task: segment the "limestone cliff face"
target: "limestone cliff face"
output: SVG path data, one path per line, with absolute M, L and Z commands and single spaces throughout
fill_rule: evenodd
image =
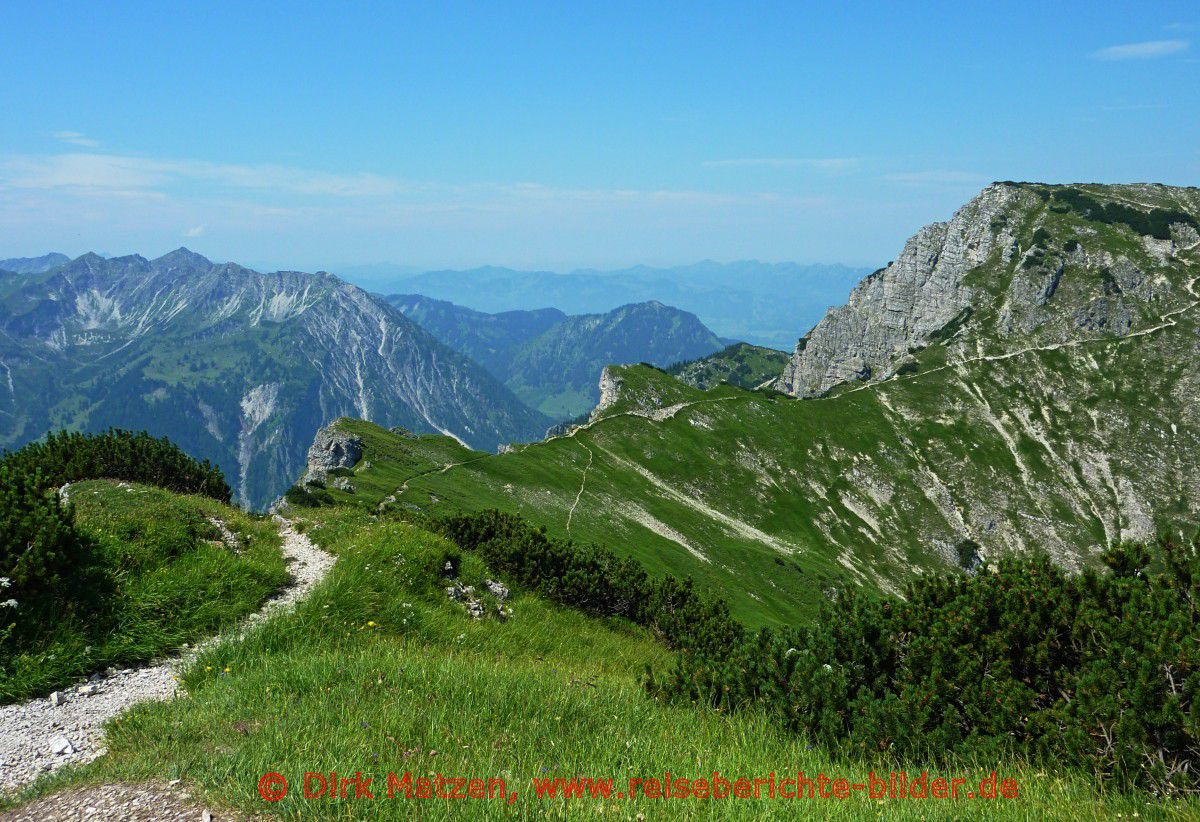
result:
M 620 397 L 620 391 L 624 381 L 617 370 L 611 366 L 606 366 L 602 370 L 599 382 L 599 390 L 600 396 L 599 401 L 592 413 L 594 417 L 617 402 Z
M 1126 336 L 1195 300 L 1187 268 L 1200 236 L 1200 189 L 1141 184 L 1118 186 L 996 183 L 987 187 L 946 222 L 926 226 L 908 241 L 898 259 L 859 283 L 846 305 L 832 309 L 800 342 L 775 387 L 798 397 L 815 397 L 842 383 L 889 378 L 918 351 L 936 342 L 946 347 L 948 362 L 1002 356 L 1027 348 L 1051 348 L 1089 338 Z
M 815 396 L 840 383 L 886 376 L 897 358 L 954 320 L 972 303 L 973 290 L 962 282 L 966 273 L 996 253 L 1011 254 L 1012 224 L 996 225 L 998 216 L 1018 205 L 1032 205 L 1037 197 L 1017 187 L 994 183 L 957 212 L 949 222 L 927 225 L 908 241 L 898 259 L 865 279 L 854 289 L 847 305 L 832 309 L 799 344 L 776 387 L 797 396 Z
M 327 482 L 331 471 L 341 468 L 349 469 L 354 467 L 362 457 L 364 449 L 362 439 L 339 428 L 335 422 L 319 429 L 307 455 L 306 471 L 302 483 Z

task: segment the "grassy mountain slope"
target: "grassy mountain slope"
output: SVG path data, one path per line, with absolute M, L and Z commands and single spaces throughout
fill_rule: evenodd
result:
M 141 706 L 109 729 L 109 755 L 79 772 L 58 774 L 37 788 L 38 794 L 83 781 L 179 780 L 220 806 L 300 818 L 441 819 L 552 816 L 556 818 L 702 818 L 761 819 L 766 815 L 795 816 L 795 800 L 761 799 L 537 798 L 532 780 L 579 777 L 616 777 L 615 791 L 625 788 L 629 777 L 712 775 L 764 777 L 770 772 L 845 775 L 857 783 L 890 766 L 864 757 L 836 760 L 752 712 L 732 716 L 687 705 L 670 705 L 647 698 L 637 683 L 644 665 L 663 666 L 669 655 L 645 632 L 618 621 L 589 619 L 516 591 L 509 620 L 473 620 L 445 595 L 441 567 L 457 547 L 419 528 L 343 508 L 326 508 L 304 515 L 305 531 L 339 559 L 325 583 L 293 613 L 281 615 L 245 640 L 209 649 L 184 678 L 189 698 Z M 944 772 L 976 782 L 995 770 L 1019 780 L 1018 800 L 870 800 L 857 793 L 847 800 L 806 800 L 803 811 L 818 818 L 854 819 L 885 812 L 891 818 L 1074 818 L 1117 813 L 1150 817 L 1190 810 L 1190 803 L 1168 805 L 1141 795 L 1096 792 L 1090 775 L 1067 770 L 1050 773 L 1005 760 L 951 763 Z M 514 799 L 386 799 L 387 772 L 503 778 Z M 303 771 L 373 776 L 374 800 L 304 800 L 299 793 Z M 268 806 L 257 792 L 258 777 L 269 771 L 281 772 L 290 782 L 288 796 Z
M 525 402 L 558 419 L 569 419 L 594 406 L 599 397 L 596 385 L 601 370 L 608 364 L 644 361 L 664 365 L 719 350 L 724 344 L 693 315 L 654 301 L 645 303 L 626 305 L 602 315 L 582 315 L 570 317 L 523 346 L 514 356 L 506 383 Z
M 88 579 L 88 598 L 71 606 L 64 603 L 35 643 L 0 661 L 0 703 L 47 693 L 109 666 L 123 667 L 169 653 L 183 645 L 211 635 L 253 611 L 288 579 L 274 525 L 203 496 L 181 495 L 150 486 L 106 480 L 93 480 L 71 484 L 69 493 L 79 531 L 90 544 L 95 566 L 71 568 L 72 573 Z
M 721 384 L 727 384 L 746 389 L 755 389 L 776 379 L 790 357 L 784 352 L 747 343 L 736 343 L 714 354 L 694 360 L 677 363 L 666 368 L 667 373 L 694 387 L 708 389 Z
M 475 359 L 517 394 L 525 403 L 558 420 L 571 419 L 593 407 L 598 399 L 596 383 L 603 366 L 613 363 L 644 362 L 662 366 L 720 350 L 723 343 L 692 314 L 655 302 L 625 305 L 604 314 L 568 316 L 556 310 L 513 311 L 490 315 L 437 300 L 411 295 L 392 295 L 387 300 L 445 344 Z
M 345 413 L 417 430 L 453 434 L 480 448 L 493 449 L 503 442 L 539 436 L 550 421 L 525 406 L 475 363 L 446 347 L 390 306 L 328 275 L 285 272 L 266 275 L 232 264 L 216 264 L 183 249 L 153 261 L 134 256 L 106 260 L 91 254 L 32 278 L 0 300 L 0 447 L 13 447 L 42 436 L 49 427 L 98 430 L 113 424 L 169 436 L 191 453 L 209 458 L 221 466 L 243 504 L 262 508 L 284 490 L 295 476 L 316 428 Z
M 836 385 L 818 399 L 798 401 L 722 387 L 704 393 L 645 366 L 610 369 L 618 396 L 590 422 L 566 436 L 411 479 L 396 502 L 424 509 L 496 507 L 520 513 L 557 534 L 618 545 L 656 570 L 689 574 L 728 595 L 735 612 L 750 623 L 786 622 L 812 615 L 817 602 L 833 589 L 855 586 L 870 592 L 899 591 L 912 575 L 1011 552 L 1044 549 L 1070 568 L 1093 563 L 1099 550 L 1114 541 L 1191 528 L 1197 514 L 1200 421 L 1192 398 L 1200 389 L 1196 280 L 1200 273 L 1196 236 L 1185 224 L 1168 240 L 1139 235 L 1125 222 L 1098 222 L 1021 187 L 1004 225 L 979 228 L 1000 238 L 983 261 L 964 272 L 973 310 L 903 352 L 888 380 Z M 1069 255 L 1046 301 L 1016 299 Z M 1129 192 L 1092 188 L 1093 195 L 1115 203 Z

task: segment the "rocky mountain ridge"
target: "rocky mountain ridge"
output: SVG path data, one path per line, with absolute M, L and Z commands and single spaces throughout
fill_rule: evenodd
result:
M 489 451 L 508 441 L 539 437 L 550 421 L 528 408 L 472 361 L 445 346 L 386 303 L 328 274 L 292 272 L 259 273 L 232 263 L 216 264 L 184 248 L 151 261 L 136 255 L 107 260 L 91 253 L 21 283 L 0 301 L 0 446 L 16 447 L 56 427 L 92 429 L 117 425 L 169 436 L 191 453 L 213 459 L 226 473 L 243 505 L 263 507 L 291 484 L 317 427 L 337 417 L 351 415 L 422 431 L 445 433 Z
M 1196 247 L 1200 190 L 1159 186 L 1047 186 L 1035 184 L 994 183 L 958 211 L 948 222 L 928 225 L 908 240 L 899 258 L 857 285 L 846 305 L 832 309 L 800 342 L 775 387 L 800 397 L 817 396 L 840 384 L 881 379 L 893 375 L 916 351 L 935 342 L 948 342 L 955 357 L 996 355 L 1038 342 L 1055 345 L 1085 335 L 1123 335 L 1190 299 L 1185 280 L 1174 273 L 1182 251 Z
M 557 535 L 618 545 L 655 569 L 689 575 L 724 592 L 747 620 L 767 622 L 813 616 L 820 599 L 844 588 L 901 593 L 913 575 L 956 568 L 966 572 L 1008 554 L 1043 551 L 1067 568 L 1097 567 L 1103 551 L 1117 541 L 1151 539 L 1162 532 L 1189 539 L 1200 516 L 1200 237 L 1200 191 L 1156 186 L 1057 186 L 998 183 L 962 210 L 955 221 L 920 231 L 895 265 L 865 281 L 849 305 L 833 311 L 790 362 L 803 399 L 722 385 L 702 391 L 645 365 L 612 367 L 604 373 L 604 402 L 589 419 L 550 440 L 410 478 L 395 503 L 425 510 L 496 507 L 526 516 Z
M 70 261 L 68 256 L 57 252 L 53 252 L 38 257 L 10 258 L 0 260 L 0 270 L 20 274 L 35 274 L 44 272 Z

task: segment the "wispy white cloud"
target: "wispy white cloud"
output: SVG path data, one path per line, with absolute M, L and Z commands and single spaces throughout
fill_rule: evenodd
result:
M 694 190 L 669 190 L 560 188 L 532 182 L 458 184 L 409 181 L 367 173 L 338 174 L 281 165 L 247 165 L 95 153 L 66 153 L 40 156 L 22 155 L 0 157 L 0 190 L 62 192 L 84 197 L 169 198 L 177 202 L 238 198 L 253 208 L 282 208 L 289 212 L 305 206 L 301 195 L 313 196 L 322 207 L 331 207 L 334 201 L 346 202 L 349 207 L 396 208 L 424 212 L 501 209 L 519 204 L 569 204 L 591 208 L 663 205 L 709 208 L 782 201 L 798 206 L 811 205 L 811 199 L 767 192 L 723 193 Z
M 249 245 L 267 242 L 342 243 L 351 235 L 368 244 L 385 237 L 432 243 L 435 236 L 452 246 L 466 237 L 490 236 L 502 246 L 518 235 L 550 243 L 555 237 L 656 230 L 689 237 L 698 232 L 709 240 L 712 228 L 771 223 L 829 212 L 828 198 L 773 191 L 712 191 L 697 189 L 568 188 L 535 182 L 475 182 L 416 181 L 364 173 L 332 173 L 282 165 L 248 165 L 189 159 L 167 159 L 96 152 L 49 155 L 0 155 L 0 234 L 17 233 L 33 237 L 52 231 L 96 237 L 108 244 L 115 235 L 129 247 L 148 247 L 184 237 L 219 237 L 224 244 L 239 236 Z
M 1104 48 L 1092 52 L 1091 57 L 1096 60 L 1107 61 L 1140 60 L 1159 58 L 1182 52 L 1188 49 L 1190 44 L 1188 40 L 1180 39 L 1148 41 L 1117 45 Z
M 909 184 L 932 184 L 936 185 L 947 184 L 981 184 L 988 181 L 987 176 L 972 172 L 944 170 L 929 170 L 923 171 L 891 173 L 884 176 L 886 181 Z
M 832 158 L 739 158 L 704 161 L 701 166 L 713 168 L 728 167 L 771 167 L 775 168 L 790 167 L 810 168 L 825 171 L 842 171 L 857 167 L 861 162 L 859 158 L 849 157 L 836 157 Z
M 61 131 L 54 133 L 55 139 L 65 143 L 86 147 L 93 148 L 99 145 L 98 141 L 94 140 L 79 132 L 71 131 Z
M 229 164 L 195 160 L 175 160 L 97 153 L 68 153 L 56 155 L 11 157 L 0 163 L 0 184 L 18 188 L 42 189 L 63 188 L 115 190 L 159 189 L 190 182 L 208 183 L 235 189 L 252 189 L 310 195 L 348 197 L 381 196 L 395 193 L 401 187 L 398 181 L 367 173 L 338 174 L 270 164 L 252 165 Z

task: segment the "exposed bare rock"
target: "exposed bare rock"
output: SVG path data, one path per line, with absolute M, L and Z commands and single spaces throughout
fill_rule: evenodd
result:
M 600 399 L 592 415 L 604 410 L 617 402 L 620 396 L 620 391 L 624 381 L 615 370 L 607 366 L 602 370 L 599 382 Z
M 1011 185 L 993 184 L 957 212 L 949 222 L 929 224 L 908 241 L 897 260 L 863 280 L 853 291 L 847 305 L 832 309 L 798 345 L 776 388 L 798 396 L 815 396 L 842 382 L 879 378 L 890 372 L 894 360 L 958 318 L 971 304 L 974 291 L 963 282 L 966 273 L 995 253 L 1010 254 L 1014 227 L 997 219 L 1015 202 L 1036 202 L 1035 196 Z
M 330 472 L 338 468 L 351 469 L 359 462 L 363 453 L 363 445 L 361 439 L 341 429 L 335 422 L 320 429 L 317 433 L 307 455 L 307 469 L 302 481 L 306 483 L 313 482 L 327 483 Z
M 1114 186 L 996 183 L 989 186 L 945 222 L 927 225 L 908 241 L 898 259 L 860 282 L 844 306 L 834 308 L 801 340 L 775 387 L 798 397 L 815 397 L 842 383 L 875 381 L 893 376 L 917 352 L 935 342 L 946 346 L 948 359 L 958 361 L 1005 354 L 1034 346 L 1057 346 L 1085 337 L 1124 337 L 1158 317 L 1184 307 L 1193 297 L 1179 271 L 1200 240 L 1200 190 L 1147 185 Z

